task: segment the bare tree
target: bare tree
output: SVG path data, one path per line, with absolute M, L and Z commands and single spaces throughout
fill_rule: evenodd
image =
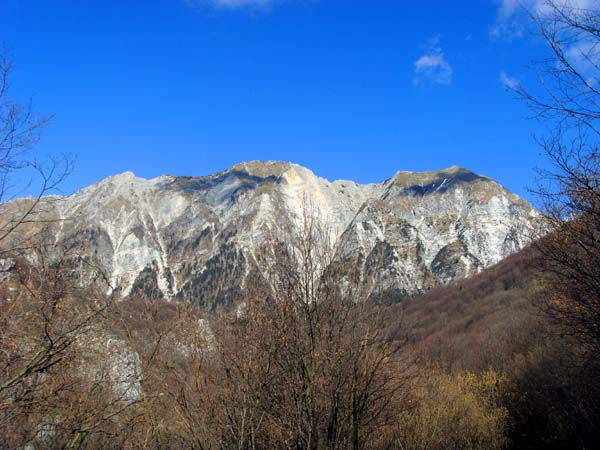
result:
M 90 264 L 76 256 L 73 248 L 58 248 L 51 234 L 53 226 L 58 220 L 51 207 L 57 198 L 48 196 L 56 191 L 71 169 L 72 158 L 65 155 L 38 160 L 32 152 L 43 131 L 51 123 L 51 117 L 39 117 L 32 111 L 31 102 L 21 105 L 10 97 L 10 79 L 14 67 L 6 51 L 0 57 L 0 360 L 0 447 L 18 448 L 36 443 L 45 447 L 64 448 L 78 448 L 91 439 L 109 435 L 114 429 L 114 420 L 133 404 L 126 397 L 132 392 L 115 379 L 114 370 L 102 344 L 109 335 L 104 326 L 112 300 L 100 289 L 82 287 L 77 272 L 81 265 Z M 16 196 L 32 192 L 36 194 L 25 199 L 15 200 Z M 89 271 L 102 275 L 91 266 Z
M 557 133 L 563 133 L 568 129 L 581 127 L 597 135 L 600 131 L 597 122 L 600 118 L 600 110 L 598 81 L 600 81 L 600 12 L 598 7 L 591 5 L 587 10 L 578 6 L 579 2 L 574 0 L 545 0 L 538 9 L 530 14 L 549 50 L 546 57 L 533 63 L 532 68 L 539 79 L 536 87 L 527 87 L 521 84 L 514 87 L 515 92 L 524 100 L 537 117 L 551 123 Z
M 536 138 L 550 162 L 550 168 L 540 171 L 540 183 L 535 190 L 552 233 L 540 239 L 536 245 L 543 257 L 545 273 L 548 277 L 548 287 L 554 295 L 546 295 L 540 303 L 548 313 L 560 323 L 563 330 L 576 335 L 584 342 L 600 349 L 600 155 L 598 147 L 600 140 L 600 91 L 597 84 L 600 79 L 600 8 L 593 6 L 583 10 L 576 1 L 548 0 L 536 12 L 531 14 L 549 51 L 548 56 L 532 65 L 539 79 L 537 87 L 516 86 L 514 91 L 549 129 L 548 135 Z
M 265 275 L 264 284 L 246 290 L 247 296 L 244 309 L 216 331 L 221 365 L 223 424 L 225 447 L 245 449 L 268 448 L 303 449 L 357 449 L 376 448 L 372 434 L 397 417 L 408 372 L 400 353 L 401 343 L 391 343 L 387 338 L 381 317 L 382 310 L 362 296 L 363 288 L 338 283 L 341 278 L 336 268 L 335 252 L 327 229 L 310 207 L 306 206 L 297 226 L 290 234 L 272 238 L 257 257 Z
M 31 153 L 32 148 L 38 143 L 42 133 L 52 123 L 52 116 L 39 116 L 33 111 L 31 100 L 23 106 L 10 97 L 10 79 L 14 69 L 14 65 L 7 50 L 0 51 L 0 203 L 4 203 L 26 193 L 31 194 L 30 198 L 8 208 L 4 205 L 0 219 L 0 235 L 1 251 L 6 252 L 24 244 L 25 240 L 15 233 L 23 224 L 44 223 L 49 219 L 43 216 L 43 205 L 51 201 L 47 196 L 57 191 L 60 185 L 72 169 L 73 158 L 68 155 L 50 156 L 44 160 L 34 157 Z
M 600 7 L 592 3 L 584 10 L 577 1 L 547 0 L 532 16 L 548 49 L 547 57 L 532 64 L 539 82 L 532 86 L 519 85 L 513 89 L 547 129 L 546 134 L 536 138 L 550 164 L 548 169 L 541 170 L 537 188 L 533 190 L 540 202 L 547 227 L 533 245 L 541 257 L 541 289 L 535 294 L 535 302 L 552 322 L 553 329 L 573 343 L 568 354 L 551 362 L 561 366 L 562 373 L 577 373 L 577 378 L 556 384 L 565 394 L 554 408 L 567 418 L 562 422 L 577 430 L 573 435 L 583 449 L 598 441 L 600 417 L 597 406 L 600 393 L 596 381 L 600 372 L 600 245 L 600 93 L 598 85 L 600 78 Z M 551 402 L 555 394 L 546 387 L 538 398 Z M 565 440 L 572 436 L 565 431 Z M 576 411 L 576 419 L 570 416 Z
M 51 264 L 39 253 L 40 264 L 33 265 L 24 260 L 17 260 L 11 274 L 1 285 L 2 297 L 0 305 L 0 435 L 12 447 L 25 445 L 44 435 L 47 439 L 64 439 L 70 449 L 84 434 L 101 425 L 103 415 L 121 406 L 114 397 L 99 396 L 100 391 L 110 389 L 111 383 L 107 381 L 107 368 L 100 369 L 102 361 L 89 346 L 82 347 L 83 342 L 90 342 L 91 337 L 98 335 L 109 303 L 103 293 L 72 284 L 69 266 L 66 259 L 53 260 Z

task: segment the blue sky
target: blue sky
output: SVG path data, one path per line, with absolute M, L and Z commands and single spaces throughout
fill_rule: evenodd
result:
M 166 173 L 177 175 L 207 175 L 244 160 L 273 159 L 294 161 L 327 178 L 372 182 L 384 180 L 399 170 L 434 170 L 457 164 L 489 176 L 527 198 L 526 186 L 533 185 L 534 167 L 545 164 L 531 136 L 541 127 L 527 118 L 527 108 L 504 89 L 503 84 L 534 79 L 524 66 L 543 55 L 544 46 L 532 35 L 510 0 L 445 1 L 361 0 L 85 0 L 1 0 L 0 42 L 10 47 L 17 67 L 12 80 L 13 94 L 22 101 L 32 97 L 37 111 L 56 114 L 55 121 L 35 151 L 41 153 L 69 152 L 78 156 L 75 171 L 63 187 L 67 193 L 126 169 L 146 178 Z

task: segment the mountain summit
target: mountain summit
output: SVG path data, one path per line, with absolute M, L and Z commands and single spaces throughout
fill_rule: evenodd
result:
M 211 306 L 234 303 L 246 277 L 256 268 L 254 252 L 265 240 L 269 230 L 294 224 L 306 203 L 310 204 L 331 227 L 336 243 L 338 259 L 346 270 L 360 277 L 373 295 L 391 301 L 426 290 L 433 286 L 471 275 L 497 262 L 526 245 L 535 225 L 537 213 L 528 203 L 490 179 L 457 166 L 434 172 L 399 172 L 381 183 L 364 185 L 349 181 L 329 181 L 296 164 L 276 161 L 240 163 L 222 172 L 203 177 L 177 177 L 165 175 L 149 180 L 137 177 L 130 172 L 110 177 L 51 204 L 50 216 L 61 219 L 56 226 L 55 241 L 81 244 L 84 258 L 92 258 L 108 276 L 110 288 L 125 296 L 138 293 L 195 302 Z

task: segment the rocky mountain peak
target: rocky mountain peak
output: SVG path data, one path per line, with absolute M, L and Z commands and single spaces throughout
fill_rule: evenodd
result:
M 280 161 L 263 161 L 256 160 L 252 161 L 239 163 L 233 166 L 225 172 L 244 172 L 251 176 L 263 178 L 276 177 L 282 177 L 286 172 L 295 167 L 297 168 L 301 168 L 301 166 L 290 162 Z
M 399 172 L 384 182 L 364 185 L 349 181 L 330 181 L 297 164 L 278 161 L 251 161 L 238 164 L 217 174 L 198 177 L 163 176 L 148 180 L 128 172 L 105 179 L 60 201 L 52 202 L 54 210 L 47 213 L 66 220 L 57 225 L 56 244 L 79 242 L 82 256 L 94 260 L 92 265 L 101 267 L 110 281 L 110 289 L 117 289 L 123 296 L 139 294 L 191 301 L 212 306 L 235 303 L 247 276 L 262 269 L 255 264 L 254 251 L 264 243 L 272 228 L 295 226 L 304 206 L 309 205 L 330 226 L 342 268 L 363 281 L 369 292 L 383 293 L 392 300 L 467 276 L 493 264 L 526 245 L 535 226 L 536 214 L 529 204 L 490 179 L 457 166 L 430 172 Z
M 98 184 L 109 184 L 109 183 L 118 185 L 121 184 L 133 182 L 135 181 L 140 182 L 148 181 L 147 179 L 136 176 L 134 172 L 130 171 L 125 171 L 125 172 L 118 174 L 110 176 L 102 180 Z
M 416 192 L 425 193 L 429 193 L 444 189 L 445 191 L 451 185 L 471 183 L 478 181 L 491 181 L 490 179 L 458 166 L 453 166 L 446 169 L 435 171 L 415 172 L 399 171 L 389 180 L 388 185 L 400 189 L 412 190 Z

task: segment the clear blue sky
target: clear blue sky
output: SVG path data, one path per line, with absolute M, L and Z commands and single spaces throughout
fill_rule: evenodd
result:
M 518 20 L 504 10 L 500 0 L 449 1 L 337 0 L 84 0 L 1 0 L 0 5 L 0 41 L 11 48 L 17 68 L 13 78 L 13 93 L 23 101 L 32 96 L 37 111 L 56 114 L 56 120 L 36 150 L 42 153 L 70 152 L 77 155 L 76 170 L 64 186 L 66 193 L 128 169 L 145 178 L 167 173 L 177 175 L 207 175 L 244 160 L 273 159 L 294 161 L 329 179 L 350 179 L 362 182 L 382 181 L 400 170 L 434 170 L 457 164 L 492 177 L 526 198 L 525 186 L 532 186 L 535 167 L 544 163 L 532 138 L 536 123 L 527 119 L 527 108 L 504 90 L 502 82 L 533 79 L 524 67 L 531 59 L 542 56 L 543 46 L 525 32 L 505 31 Z

